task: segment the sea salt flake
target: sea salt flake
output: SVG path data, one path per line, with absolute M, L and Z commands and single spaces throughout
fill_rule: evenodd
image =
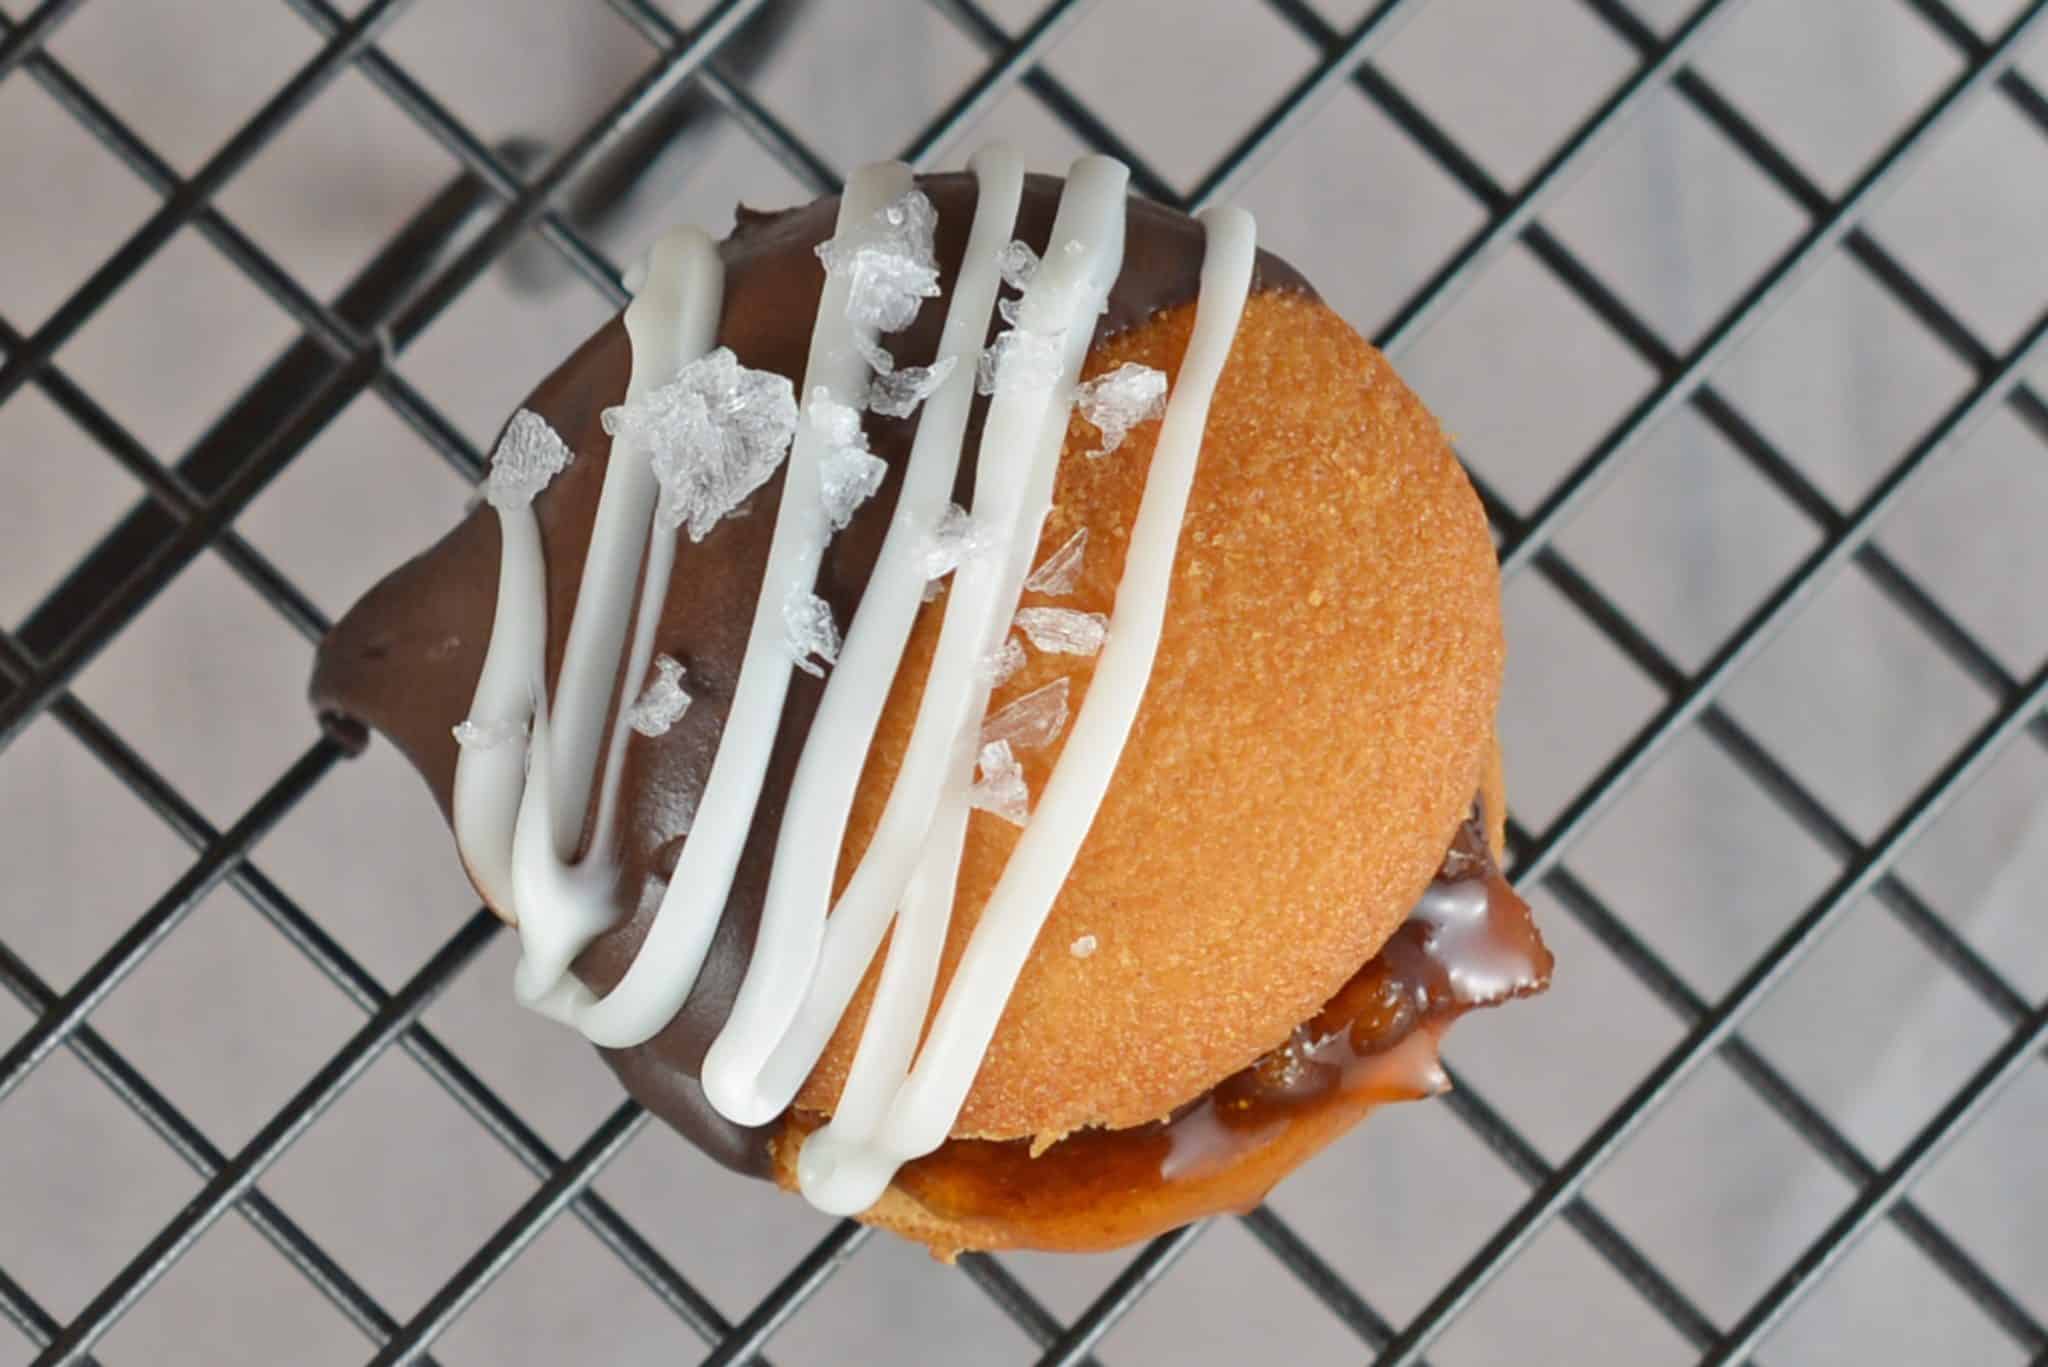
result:
M 1005 324 L 1012 328 L 1020 327 L 1021 309 L 1021 301 L 1008 298 L 999 298 L 996 304 L 997 313 Z
M 1007 742 L 997 741 L 981 747 L 978 764 L 981 777 L 969 789 L 968 800 L 971 807 L 985 810 L 1019 827 L 1025 826 L 1029 817 L 1030 797 L 1021 766 Z
M 804 421 L 828 445 L 842 446 L 846 445 L 865 446 L 865 439 L 859 411 L 850 405 L 836 402 L 828 389 L 820 385 L 812 390 L 804 405 Z
M 1164 415 L 1168 381 L 1160 370 L 1127 362 L 1116 369 L 1077 387 L 1076 402 L 1082 416 L 1099 429 L 1104 444 L 1090 455 L 1106 456 L 1119 448 L 1133 427 Z
M 1021 696 L 984 720 L 979 741 L 984 746 L 1001 741 L 1017 750 L 1043 748 L 1052 744 L 1063 731 L 1069 717 L 1070 681 L 1063 677 Z
M 479 721 L 466 719 L 452 727 L 452 734 L 460 747 L 471 749 L 489 749 L 527 740 L 529 724 L 525 721 Z
M 844 530 L 856 510 L 880 489 L 888 470 L 887 462 L 863 449 L 854 447 L 830 447 L 820 457 L 820 496 L 833 531 Z
M 879 416 L 907 418 L 944 383 L 955 367 L 957 358 L 948 356 L 927 367 L 907 367 L 900 370 L 878 373 L 871 381 L 865 405 Z
M 999 386 L 1048 387 L 1059 378 L 1063 365 L 1062 336 L 1032 332 L 1014 327 L 999 334 L 993 343 L 982 353 L 977 366 L 977 391 L 984 395 L 994 394 Z
M 864 330 L 856 329 L 853 338 L 853 346 L 877 375 L 886 377 L 895 371 L 894 355 L 873 336 Z
M 824 447 L 819 456 L 819 494 L 832 530 L 843 530 L 858 507 L 878 491 L 887 473 L 887 463 L 869 451 L 859 412 L 849 405 L 835 402 L 824 388 L 815 389 L 805 407 L 805 420 L 822 438 Z
M 1108 622 L 1106 615 L 1056 607 L 1030 607 L 1016 613 L 1015 624 L 1035 648 L 1046 653 L 1092 656 L 1100 652 L 1106 638 Z
M 956 504 L 949 504 L 923 542 L 921 549 L 922 566 L 928 581 L 938 580 L 986 548 L 986 539 L 981 528 L 967 511 Z
M 1088 537 L 1088 528 L 1079 529 L 1044 561 L 1025 581 L 1025 589 L 1052 595 L 1062 595 L 1072 592 L 1078 582 Z
M 999 253 L 997 261 L 1000 276 L 1004 285 L 1021 293 L 1029 286 L 1040 264 L 1040 258 L 1030 246 L 1022 241 L 1012 239 Z
M 682 717 L 691 704 L 692 698 L 684 687 L 685 669 L 680 662 L 662 653 L 654 658 L 655 676 L 626 714 L 628 723 L 636 733 L 651 738 L 663 735 Z
M 536 495 L 572 460 L 572 454 L 564 441 L 540 414 L 523 408 L 513 415 L 492 455 L 491 466 L 480 488 L 482 499 L 502 511 L 528 506 Z
M 982 664 L 992 689 L 1001 686 L 1023 668 L 1026 662 L 1024 646 L 1013 636 L 1006 636 L 1004 641 Z
M 841 643 L 841 637 L 829 605 L 814 593 L 794 589 L 784 601 L 785 643 L 796 667 L 816 677 L 823 677 L 825 668 L 811 658 L 816 657 L 827 665 L 836 663 Z
M 1077 959 L 1085 959 L 1093 955 L 1098 950 L 1098 938 L 1092 934 L 1084 934 L 1070 943 L 1070 954 Z
M 937 215 L 928 197 L 913 188 L 887 206 L 845 240 L 837 236 L 815 248 L 829 275 L 842 276 L 848 281 L 847 318 L 859 326 L 885 333 L 900 331 L 914 319 L 924 299 L 940 295 L 939 274 L 933 248 Z
M 613 438 L 639 442 L 648 452 L 661 492 L 655 520 L 667 532 L 686 527 L 692 540 L 697 542 L 771 476 L 787 454 L 799 417 L 792 384 L 785 376 L 741 366 L 730 349 L 721 347 L 683 366 L 674 379 L 628 404 L 605 409 L 600 422 Z
M 920 191 L 913 189 L 906 192 L 881 210 L 879 217 L 892 233 L 899 234 L 912 254 L 927 258 L 932 255 L 938 213 L 929 198 Z

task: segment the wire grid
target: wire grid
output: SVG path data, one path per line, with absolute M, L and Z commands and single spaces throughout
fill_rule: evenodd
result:
M 2043 1048 L 2048 1016 L 1980 956 L 1895 870 L 1900 855 L 2020 731 L 2048 745 L 2048 666 L 2017 679 L 1871 539 L 1884 514 L 2000 405 L 2048 443 L 2048 403 L 2023 377 L 2044 355 L 2045 312 L 2005 351 L 1993 350 L 1858 224 L 1935 132 L 1988 89 L 2048 136 L 2048 100 L 2012 64 L 2048 6 L 2036 0 L 1987 41 L 1942 0 L 1903 0 L 1965 63 L 1838 196 L 1825 192 L 1689 63 L 1740 0 L 1704 0 L 1664 37 L 1621 0 L 1577 0 L 1636 54 L 1637 65 L 1519 186 L 1503 186 L 1374 64 L 1375 50 L 1426 0 L 1383 0 L 1343 32 L 1302 0 L 1266 0 L 1321 56 L 1184 194 L 1038 62 L 1087 5 L 1058 0 L 1014 33 L 970 0 L 932 0 L 987 56 L 987 66 L 900 150 L 924 167 L 1014 86 L 1026 89 L 1082 141 L 1126 160 L 1143 192 L 1193 210 L 1229 193 L 1338 86 L 1370 102 L 1484 207 L 1486 218 L 1396 310 L 1375 341 L 1398 357 L 1497 254 L 1518 242 L 1656 373 L 1654 387 L 1523 516 L 1481 479 L 1508 578 L 1534 571 L 1582 613 L 1663 695 L 1661 704 L 1542 830 L 1511 824 L 1514 881 L 1550 891 L 1686 1028 L 1681 1039 L 1561 1163 L 1552 1164 L 1463 1076 L 1445 1102 L 1529 1188 L 1522 1205 L 1405 1325 L 1392 1322 L 1270 1207 L 1242 1217 L 1243 1226 L 1383 1363 L 1418 1363 L 1448 1325 L 1552 1220 L 1564 1219 L 1708 1362 L 1742 1361 L 1872 1225 L 1887 1220 L 2030 1359 L 2048 1363 L 2048 1330 L 1908 1194 L 1934 1157 Z M 0 644 L 0 747 L 49 713 L 197 853 L 190 867 L 62 994 L 0 941 L 0 979 L 36 1019 L 0 1058 L 0 1101 L 54 1051 L 69 1049 L 204 1178 L 204 1186 L 73 1320 L 60 1324 L 0 1268 L 0 1311 L 53 1363 L 88 1362 L 97 1341 L 221 1215 L 234 1208 L 373 1343 L 376 1362 L 430 1361 L 435 1338 L 559 1215 L 571 1212 L 709 1348 L 709 1363 L 760 1361 L 775 1331 L 860 1250 L 869 1232 L 842 1221 L 735 1325 L 590 1185 L 648 1118 L 623 1102 L 571 1154 L 558 1153 L 418 1019 L 424 1007 L 500 930 L 481 908 L 396 990 L 387 990 L 250 860 L 254 847 L 341 758 L 331 740 L 313 743 L 230 827 L 219 829 L 69 689 L 74 679 L 200 554 L 211 549 L 308 639 L 328 625 L 309 598 L 232 527 L 237 516 L 359 393 L 370 389 L 452 466 L 474 477 L 481 453 L 393 368 L 394 357 L 530 229 L 611 306 L 625 300 L 618 267 L 557 209 L 564 190 L 675 90 L 691 84 L 807 187 L 834 190 L 839 172 L 723 68 L 719 54 L 763 0 L 722 0 L 686 29 L 645 0 L 607 0 L 650 44 L 647 69 L 581 134 L 539 165 L 518 165 L 474 134 L 375 45 L 405 0 L 370 0 L 350 16 L 322 0 L 286 0 L 325 44 L 209 161 L 184 178 L 49 54 L 45 43 L 82 0 L 47 0 L 23 19 L 0 18 L 0 80 L 21 73 L 42 85 L 162 199 L 159 209 L 31 335 L 0 322 L 0 403 L 32 384 L 143 484 L 149 495 Z M 402 1324 L 257 1188 L 265 1169 L 390 1047 L 411 1056 L 541 1183 L 415 1316 Z M 1718 1000 L 1702 999 L 1565 862 L 1576 839 L 1654 759 L 1694 725 L 1754 781 L 1780 812 L 1842 861 L 1839 874 Z M 235 1154 L 221 1152 L 87 1022 L 94 1009 L 220 884 L 230 884 L 366 1015 L 358 1032 Z M 1863 840 L 1719 703 L 1729 681 L 1828 582 L 1853 567 L 1995 702 L 1995 710 L 1871 840 Z M 1584 1196 L 1587 1183 L 1706 1059 L 1718 1056 L 1856 1189 L 1847 1207 L 1737 1320 L 1722 1324 L 1705 1313 Z M 1754 1008 L 1837 919 L 1870 893 L 2006 1024 L 2007 1038 L 1886 1166 L 1875 1165 L 1738 1032 Z M 1557 548 L 1557 534 L 1661 418 L 1690 407 L 1820 531 L 1821 540 L 1695 671 L 1676 663 Z M 1609 132 L 1668 87 L 1808 216 L 1808 227 L 1686 350 L 1673 349 L 1538 217 Z M 1843 252 L 1970 370 L 1971 385 L 1852 508 L 1838 508 L 1714 386 L 1715 365 L 1818 264 Z M 55 352 L 181 228 L 195 228 L 296 321 L 304 337 L 176 464 L 164 463 L 52 363 Z M 215 208 L 212 198 L 346 66 L 361 72 L 458 159 L 465 176 L 414 219 L 332 305 L 322 303 Z M 1161 1236 L 1135 1255 L 1077 1318 L 1063 1323 L 995 1257 L 968 1255 L 958 1266 L 1053 1363 L 1080 1363 L 1203 1232 L 1199 1225 Z

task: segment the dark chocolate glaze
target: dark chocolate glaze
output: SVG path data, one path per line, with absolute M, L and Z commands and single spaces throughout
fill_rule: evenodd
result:
M 778 474 L 700 543 L 681 540 L 655 647 L 685 663 L 694 704 L 669 733 L 626 749 L 617 924 L 578 958 L 575 974 L 600 994 L 619 980 L 646 933 L 706 777 L 734 689 L 768 552 L 782 477 Z M 496 592 L 500 532 L 495 514 L 479 506 L 439 543 L 377 584 L 332 630 L 319 651 L 310 692 L 324 725 L 346 744 L 362 745 L 368 727 L 389 737 L 425 777 L 447 815 L 457 754 L 450 728 L 466 715 L 487 645 Z M 674 1022 L 636 1049 L 601 1051 L 632 1094 L 719 1161 L 744 1171 L 766 1170 L 765 1134 L 733 1125 L 710 1109 L 695 1079 L 703 1055 L 728 1012 L 749 959 L 785 795 L 822 691 L 822 682 L 798 673 L 792 683 L 757 814 L 720 925 L 695 988 Z M 558 672 L 610 446 L 599 414 L 623 399 L 632 354 L 623 324 L 614 317 L 544 380 L 526 402 L 566 440 L 576 458 L 535 501 L 548 569 L 548 677 Z M 831 235 L 839 201 L 829 198 L 776 214 L 740 209 L 736 229 L 720 248 L 727 281 L 718 339 L 746 366 L 784 374 L 800 385 L 824 275 L 813 249 Z M 1096 343 L 1196 297 L 1203 246 L 1201 226 L 1179 212 L 1133 197 L 1128 212 L 1124 266 L 1096 331 Z M 850 621 L 886 533 L 917 422 L 867 416 L 870 447 L 893 468 L 883 487 L 827 550 L 818 588 L 843 626 Z M 918 178 L 939 213 L 935 246 L 947 295 L 927 303 L 909 329 L 885 339 L 901 365 L 932 360 L 973 214 L 975 179 L 956 172 Z M 1044 252 L 1062 184 L 1057 177 L 1029 176 L 1014 235 Z M 1261 252 L 1252 288 L 1310 293 L 1307 283 L 1286 263 Z M 967 496 L 986 399 L 972 409 L 958 489 Z

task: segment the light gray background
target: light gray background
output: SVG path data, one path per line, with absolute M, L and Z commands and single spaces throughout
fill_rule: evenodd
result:
M 261 1187 L 402 1320 L 533 1190 L 532 1180 L 403 1054 L 389 1053 L 280 1160 Z M 1716 996 L 1838 870 L 1705 736 L 1682 737 L 1570 853 L 1569 864 L 1702 994 Z M 1852 571 L 1821 592 L 1733 684 L 1727 708 L 1868 839 L 1995 706 Z M 231 890 L 206 902 L 93 1016 L 94 1026 L 230 1153 L 348 1037 L 361 1016 Z M 311 649 L 214 557 L 194 564 L 80 679 L 76 692 L 224 827 L 313 739 L 301 697 Z M 1718 1061 L 1707 1065 L 1591 1185 L 1588 1198 L 1725 1326 L 1850 1199 L 1848 1186 Z M 2004 1036 L 2004 1026 L 1875 904 L 1863 906 L 1774 992 L 1743 1033 L 1876 1162 L 1884 1164 Z M 1684 667 L 1695 669 L 1820 536 L 1689 411 L 1661 424 L 1563 533 L 1558 546 Z M 1542 215 L 1675 348 L 1687 347 L 1804 226 L 1803 217 L 1677 97 L 1656 94 Z M 1498 259 L 1400 362 L 1477 467 L 1526 511 L 1654 379 L 1521 248 Z M 1820 267 L 1717 374 L 1718 386 L 1840 506 L 1852 505 L 1971 379 L 1849 260 Z M 0 1265 L 61 1319 L 77 1312 L 199 1184 L 69 1053 L 57 1053 L 0 1110 Z M 1356 91 L 1342 88 L 1238 188 L 1264 233 L 1369 332 L 1484 215 Z M 0 936 L 60 992 L 193 857 L 48 717 L 0 755 Z M 1713 36 L 1697 66 L 1832 194 L 1960 67 L 1955 52 L 1892 0 L 1753 0 Z M 1465 1260 L 1528 1191 L 1441 1105 L 1380 1115 L 1279 1189 L 1273 1204 L 1398 1324 Z M 1314 62 L 1314 53 L 1258 3 L 1182 7 L 1101 0 L 1051 50 L 1049 68 L 1184 186 Z M 424 789 L 387 746 L 331 774 L 254 859 L 389 986 L 402 982 L 475 906 Z M 1633 53 L 1572 0 L 1435 0 L 1380 53 L 1381 67 L 1510 187 L 1632 68 Z M 2048 142 L 1996 94 L 1949 121 L 1867 225 L 1997 350 L 2048 305 Z M 188 229 L 58 353 L 58 365 L 168 462 L 295 333 L 289 320 Z M 199 166 L 319 43 L 279 0 L 92 0 L 48 49 L 181 170 Z M 217 199 L 221 210 L 318 294 L 328 295 L 456 168 L 361 75 L 346 72 Z M 1537 898 L 1560 968 L 1550 996 L 1458 1030 L 1452 1060 L 1553 1162 L 1566 1156 L 1682 1030 L 1555 902 Z M 1886 521 L 1878 541 L 2021 677 L 2048 651 L 2048 447 L 2001 410 Z M 570 137 L 651 59 L 644 42 L 598 3 L 419 0 L 380 46 L 485 136 Z M 238 522 L 331 615 L 456 518 L 466 490 L 376 396 L 364 396 Z M 893 151 L 979 69 L 980 51 L 924 6 L 825 4 L 808 15 L 754 89 L 839 167 Z M 31 332 L 158 202 L 23 73 L 0 82 L 0 317 Z M 1655 689 L 1533 574 L 1507 589 L 1512 655 L 1503 722 L 1518 818 L 1540 830 L 1658 703 Z M 368 1345 L 236 1215 L 227 1216 L 104 1340 L 108 1364 L 344 1363 Z M 574 1219 L 559 1220 L 436 1346 L 444 1363 L 680 1362 L 701 1349 Z M 2022 739 L 1903 860 L 1910 881 L 2025 993 L 2047 993 L 2045 752 Z M 724 1174 L 663 1129 L 646 1128 L 596 1186 L 736 1320 L 828 1226 L 799 1202 Z M 1216 1225 L 1103 1345 L 1114 1362 L 1355 1361 L 1361 1347 L 1238 1226 Z M 897 1241 L 876 1239 L 773 1342 L 778 1362 L 1020 1362 L 1030 1347 L 977 1290 Z M 1683 1361 L 1686 1347 L 1573 1231 L 1554 1224 L 1447 1333 L 1435 1361 Z M 2018 1353 L 1889 1226 L 1881 1226 L 1771 1340 L 1770 1362 L 2018 1362 Z M 0 622 L 17 623 L 139 492 L 131 480 L 31 386 L 0 409 Z M 2030 1307 L 2048 1318 L 2047 1070 L 2034 1065 L 1916 1189 L 1915 1198 Z M 606 310 L 579 284 L 526 294 L 492 272 L 405 353 L 401 368 L 478 443 Z M 424 1019 L 565 1153 L 617 1103 L 608 1073 L 566 1034 L 513 1006 L 503 936 Z M 726 227 L 735 198 L 772 206 L 804 196 L 744 135 L 727 128 L 606 235 L 622 258 L 667 220 Z M 1078 1313 L 1119 1262 L 1018 1256 L 1009 1265 L 1062 1315 Z M 982 124 L 1057 168 L 1076 148 L 1026 91 L 1010 90 Z M 2010 0 L 1961 5 L 1988 34 L 2017 7 Z M 0 1328 L 0 1365 L 29 1360 L 27 1341 Z M 0 1044 L 30 1020 L 0 1000 Z M 1645 17 L 1670 25 L 1680 0 L 1645 1 Z M 2048 41 L 2025 64 L 2048 85 Z

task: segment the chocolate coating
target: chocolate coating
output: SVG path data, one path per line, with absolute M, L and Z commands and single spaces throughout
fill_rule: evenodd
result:
M 782 488 L 779 472 L 702 542 L 679 541 L 673 581 L 656 634 L 657 647 L 685 663 L 695 704 L 668 734 L 627 748 L 616 924 L 578 959 L 575 974 L 600 994 L 619 981 L 645 935 L 703 787 L 737 680 Z M 347 745 L 363 744 L 366 726 L 388 736 L 424 776 L 447 815 L 458 751 L 449 729 L 466 715 L 488 642 L 499 559 L 497 518 L 479 507 L 434 547 L 385 578 L 336 625 L 320 649 L 310 692 L 324 725 Z M 800 674 L 792 682 L 757 813 L 720 923 L 695 988 L 674 1021 L 654 1039 L 633 1049 L 601 1051 L 631 1093 L 718 1160 L 746 1172 L 767 1171 L 766 1133 L 732 1125 L 709 1108 L 694 1077 L 729 1009 L 750 957 L 786 792 L 822 693 L 823 682 Z M 616 317 L 585 342 L 527 401 L 566 441 L 577 458 L 534 503 L 549 565 L 547 675 L 558 673 L 610 447 L 599 414 L 623 399 L 632 356 L 623 325 Z M 832 234 L 839 201 L 829 198 L 773 215 L 740 210 L 736 230 L 720 247 L 727 288 L 717 337 L 744 365 L 801 379 L 824 276 L 813 249 Z M 1096 344 L 1195 298 L 1204 235 L 1193 219 L 1134 197 L 1128 211 L 1124 265 L 1094 334 Z M 829 546 L 816 588 L 842 622 L 850 620 L 880 550 L 901 482 L 894 474 Z M 935 252 L 947 286 L 956 277 L 973 213 L 975 180 L 960 172 L 918 178 L 938 211 Z M 1056 177 L 1027 176 L 1014 235 L 1044 253 L 1063 184 Z M 885 339 L 901 365 L 926 364 L 935 353 L 945 314 L 942 299 L 923 308 L 911 328 Z M 915 435 L 917 420 L 866 417 L 871 449 L 900 472 Z M 1252 289 L 1312 293 L 1303 278 L 1279 258 L 1260 252 Z M 956 496 L 966 498 L 987 400 L 978 398 L 971 412 Z

